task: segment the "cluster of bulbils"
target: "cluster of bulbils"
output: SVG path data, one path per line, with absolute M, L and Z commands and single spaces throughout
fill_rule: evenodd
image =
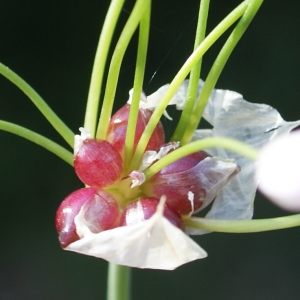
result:
M 91 232 L 98 233 L 122 226 L 129 226 L 140 223 L 154 215 L 162 195 L 167 199 L 164 205 L 163 216 L 179 229 L 184 230 L 183 218 L 198 212 L 209 204 L 215 197 L 219 191 L 239 170 L 238 166 L 233 162 L 225 163 L 202 151 L 191 154 L 176 161 L 161 170 L 144 183 L 142 179 L 137 183 L 136 174 L 143 176 L 142 171 L 131 170 L 125 174 L 123 163 L 125 139 L 130 108 L 130 104 L 126 104 L 111 117 L 106 140 L 91 138 L 87 131 L 81 128 L 82 135 L 75 137 L 74 158 L 74 166 L 76 174 L 86 186 L 72 193 L 63 200 L 56 214 L 56 226 L 59 236 L 60 243 L 63 248 L 80 239 L 76 227 L 75 217 L 80 213 Z M 178 143 L 165 143 L 164 129 L 160 121 L 154 131 L 145 150 L 144 157 L 152 153 L 162 153 L 166 155 L 178 147 Z M 152 110 L 140 108 L 136 125 L 134 150 L 152 114 Z M 154 164 L 157 159 L 153 159 L 148 165 Z M 222 167 L 218 167 L 221 161 Z

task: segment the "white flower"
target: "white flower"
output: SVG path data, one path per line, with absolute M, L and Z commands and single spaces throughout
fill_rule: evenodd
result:
M 257 167 L 257 174 L 256 174 L 259 186 L 259 190 L 273 201 L 274 203 L 283 208 L 292 211 L 300 211 L 300 130 L 292 132 L 290 135 L 285 135 L 275 139 L 264 146 L 260 152 Z

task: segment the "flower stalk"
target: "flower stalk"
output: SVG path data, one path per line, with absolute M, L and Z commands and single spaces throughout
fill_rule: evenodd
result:
M 56 130 L 65 140 L 73 149 L 74 134 L 64 123 L 54 112 L 48 105 L 45 101 L 29 84 L 14 72 L 7 67 L 0 63 L 0 73 L 19 88 L 34 104 L 40 111 L 43 115 Z
M 232 32 L 222 48 L 215 61 L 207 77 L 205 83 L 197 101 L 192 116 L 190 117 L 190 121 L 180 141 L 182 145 L 184 145 L 189 142 L 192 137 L 193 133 L 197 128 L 204 110 L 207 104 L 210 95 L 215 86 L 218 79 L 230 56 L 232 52 L 253 19 L 263 1 L 264 0 L 257 0 L 255 1 L 245 1 L 248 2 L 247 7 L 238 23 Z
M 296 215 L 274 218 L 254 220 L 217 220 L 193 217 L 188 219 L 185 219 L 184 222 L 186 226 L 191 228 L 217 232 L 230 233 L 251 233 L 268 231 L 275 230 L 285 229 L 300 226 L 300 214 L 296 214 Z
M 107 296 L 107 300 L 130 300 L 131 298 L 131 268 L 111 263 L 109 263 L 107 292 L 108 290 Z
M 169 88 L 167 90 L 164 94 L 150 119 L 138 144 L 135 153 L 133 157 L 132 162 L 130 169 L 136 169 L 140 163 L 146 146 L 155 127 L 159 121 L 165 110 L 169 102 L 173 96 L 176 92 L 180 85 L 195 65 L 202 57 L 211 46 L 219 39 L 221 35 L 229 29 L 245 12 L 247 8 L 249 3 L 248 1 L 244 1 L 219 23 L 190 56 L 178 72 L 170 84 Z
M 105 67 L 107 60 L 108 51 L 111 44 L 112 37 L 125 0 L 112 0 L 111 4 L 107 13 L 103 26 L 95 56 L 90 85 L 88 96 L 86 109 L 85 116 L 84 127 L 90 130 L 93 137 L 95 136 L 96 124 L 98 115 L 99 99 L 100 101 L 101 90 L 103 83 L 103 78 Z
M 114 101 L 117 84 L 121 65 L 125 52 L 132 37 L 146 9 L 149 8 L 149 0 L 138 0 L 135 5 L 117 43 L 116 47 L 111 60 L 107 81 L 104 98 L 103 102 L 96 136 L 100 139 L 104 139 L 106 138 L 109 121 L 111 114 Z
M 174 132 L 172 140 L 175 141 L 180 141 L 184 132 L 184 129 L 188 126 L 190 117 L 193 113 L 194 105 L 197 93 L 198 83 L 200 77 L 201 69 L 202 59 L 201 57 L 191 70 L 190 77 L 190 81 L 188 89 L 187 97 L 185 106 L 183 110 L 176 128 Z M 200 3 L 200 7 L 198 20 L 196 33 L 194 47 L 194 52 L 203 41 L 205 37 L 207 21 L 210 2 L 210 0 L 202 0 Z

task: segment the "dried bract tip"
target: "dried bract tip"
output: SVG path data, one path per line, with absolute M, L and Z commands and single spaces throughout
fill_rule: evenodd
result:
M 81 133 L 81 135 L 75 135 L 74 140 L 74 155 L 76 155 L 84 140 L 91 138 L 90 130 L 82 127 L 80 127 L 79 130 Z

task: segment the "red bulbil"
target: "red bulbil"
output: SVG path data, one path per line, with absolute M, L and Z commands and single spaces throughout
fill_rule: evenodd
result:
M 158 198 L 150 197 L 143 197 L 138 200 L 131 203 L 126 207 L 121 216 L 120 221 L 120 226 L 125 226 L 137 224 L 150 218 L 151 218 L 156 211 L 160 200 Z M 168 220 L 175 226 L 184 231 L 184 226 L 181 218 L 179 214 L 175 211 L 170 208 L 165 204 L 163 213 L 164 217 Z
M 74 164 L 75 171 L 77 175 L 85 184 L 99 188 L 103 188 L 108 186 L 112 184 L 120 178 L 122 174 L 123 168 L 123 161 L 119 153 L 112 144 L 104 140 L 94 139 L 90 138 L 83 141 L 76 154 L 75 153 Z
M 130 104 L 126 104 L 120 109 L 115 113 L 111 119 L 108 130 L 107 140 L 114 145 L 116 149 L 120 152 L 123 157 L 124 153 L 124 148 L 130 108 Z M 147 109 L 139 109 L 138 117 L 136 127 L 135 137 L 134 144 L 134 151 L 146 126 L 152 114 L 152 111 Z M 163 127 L 160 121 L 159 122 L 150 138 L 149 142 L 145 150 L 153 150 L 159 148 L 164 142 L 165 136 Z
M 98 233 L 102 231 L 114 228 L 117 226 L 119 219 L 119 208 L 114 198 L 107 192 L 102 190 L 98 190 L 94 188 L 83 188 L 78 190 L 77 190 L 65 198 L 59 207 L 56 214 L 56 227 L 59 237 L 60 244 L 63 248 L 67 247 L 70 243 L 77 241 L 79 237 L 76 231 L 76 227 L 74 221 L 74 219 L 82 209 L 82 213 L 86 224 L 92 233 Z
M 199 180 L 196 166 L 204 159 L 211 156 L 203 150 L 189 155 L 174 162 L 164 168 L 143 184 L 142 188 L 144 193 L 150 196 L 160 198 L 163 194 L 167 198 L 166 202 L 169 207 L 176 211 L 181 215 L 187 215 L 198 212 L 202 207 L 206 197 L 206 191 L 201 185 L 201 181 Z M 193 195 L 188 195 L 190 191 Z

